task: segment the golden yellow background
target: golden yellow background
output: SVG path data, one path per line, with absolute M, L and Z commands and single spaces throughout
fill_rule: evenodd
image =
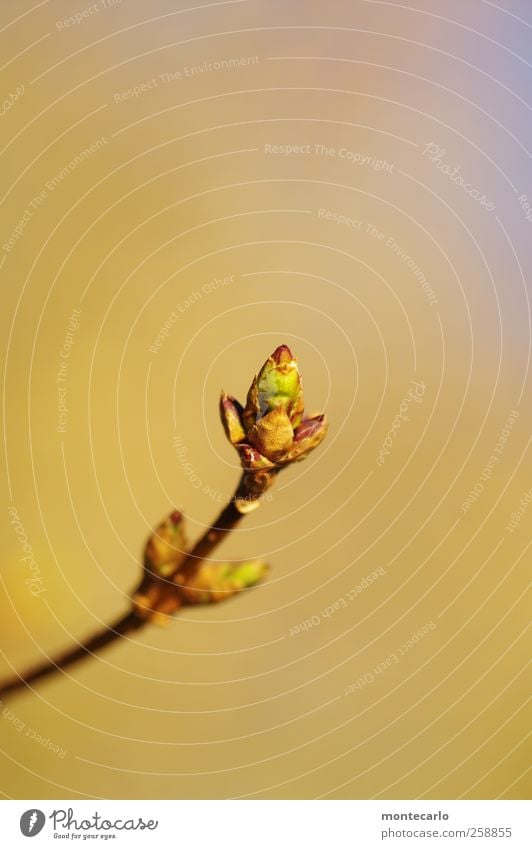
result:
M 527 795 L 526 585 L 530 554 L 530 318 L 531 226 L 521 196 L 532 198 L 530 152 L 530 3 L 378 2 L 235 0 L 231 2 L 23 2 L 1 7 L 2 81 L 2 313 L 5 482 L 2 514 L 2 669 L 6 676 L 62 649 L 126 610 L 148 531 L 175 505 L 187 513 L 192 540 L 216 514 L 238 478 L 236 455 L 225 441 L 216 410 L 221 387 L 243 398 L 254 371 L 279 343 L 289 343 L 301 362 L 308 412 L 326 409 L 331 423 L 327 441 L 308 461 L 283 473 L 267 502 L 224 543 L 220 558 L 262 557 L 273 565 L 265 584 L 224 605 L 187 610 L 166 629 L 152 627 L 1 705 L 2 793 L 7 798 L 521 798 Z M 80 311 L 66 367 L 64 432 L 58 432 L 58 372 L 73 309 Z M 34 596 L 10 509 L 15 508 L 37 564 L 40 594 Z M 381 566 L 379 578 L 328 617 L 322 613 Z M 495 207 L 489 210 L 448 176 L 454 168 Z M 512 411 L 518 412 L 492 468 L 485 472 Z M 156 353 L 149 350 L 173 311 L 177 315 Z M 428 632 L 392 663 L 402 645 L 424 626 Z M 404 401 L 414 380 L 423 385 L 421 402 Z M 382 464 L 376 461 L 395 420 L 396 430 Z M 356 227 L 337 222 L 320 209 L 356 220 Z M 291 628 L 307 620 L 318 624 L 290 637 Z M 461 506 L 479 483 L 484 488 L 467 509 Z M 424 151 L 430 143 L 444 152 L 433 162 Z M 416 268 L 423 272 L 434 297 L 423 290 Z M 19 237 L 7 243 L 28 209 Z

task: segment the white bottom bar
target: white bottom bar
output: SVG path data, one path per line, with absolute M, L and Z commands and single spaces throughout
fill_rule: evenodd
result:
M 528 849 L 532 844 L 530 824 L 530 803 L 523 801 L 406 801 L 399 800 L 289 801 L 158 801 L 148 800 L 80 801 L 11 801 L 0 801 L 2 845 L 8 847 L 28 846 L 30 838 L 36 837 L 35 847 L 61 846 L 65 844 L 158 847 L 211 847 L 233 849 L 301 849 L 324 849 L 331 846 L 371 849 L 375 847 L 407 847 L 411 849 L 429 849 L 457 847 L 497 847 L 501 849 Z

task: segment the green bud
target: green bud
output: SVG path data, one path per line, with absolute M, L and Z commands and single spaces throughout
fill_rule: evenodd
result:
M 238 563 L 227 563 L 219 564 L 204 562 L 189 583 L 180 590 L 187 604 L 215 603 L 226 599 L 238 592 L 257 584 L 266 574 L 268 566 L 261 561 L 249 561 Z
M 248 393 L 246 407 L 243 414 L 244 427 L 247 433 L 258 420 L 279 407 L 284 408 L 294 428 L 300 423 L 304 406 L 302 386 L 297 363 L 290 350 L 285 344 L 277 348 L 264 364 L 252 384 Z
M 287 346 L 283 345 L 278 347 L 264 365 L 259 373 L 257 380 L 260 415 L 264 416 L 278 407 L 284 407 L 294 427 L 300 422 L 303 405 L 303 399 L 302 386 L 297 363 L 290 350 Z
M 257 496 L 264 493 L 281 467 L 291 462 L 302 459 L 322 441 L 328 428 L 324 415 L 316 415 L 303 420 L 304 404 L 301 378 L 296 360 L 287 345 L 281 345 L 271 355 L 254 378 L 247 395 L 246 405 L 244 410 L 235 399 L 222 393 L 220 408 L 226 434 L 239 453 L 242 466 L 247 473 L 247 485 Z M 255 477 L 258 485 L 252 486 Z
M 184 519 L 183 514 L 176 510 L 163 521 L 148 539 L 145 550 L 145 564 L 147 569 L 164 577 L 172 574 L 183 557 L 186 551 L 186 542 L 184 528 Z

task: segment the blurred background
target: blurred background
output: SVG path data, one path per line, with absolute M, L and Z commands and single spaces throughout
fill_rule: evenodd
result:
M 238 480 L 237 456 L 224 439 L 216 408 L 221 387 L 243 399 L 254 373 L 277 344 L 290 344 L 301 364 L 308 412 L 328 411 L 330 436 L 311 458 L 282 474 L 267 501 L 219 549 L 220 558 L 261 557 L 272 565 L 265 584 L 223 605 L 188 610 L 165 628 L 151 628 L 1 704 L 2 795 L 9 798 L 522 798 L 527 795 L 525 637 L 532 487 L 530 472 L 530 306 L 532 171 L 529 152 L 532 8 L 527 0 L 451 2 L 229 0 L 221 3 L 120 0 L 27 2 L 2 6 L 2 211 L 3 465 L 1 642 L 5 677 L 75 643 L 127 609 L 147 534 L 175 506 L 186 512 L 191 541 L 212 521 Z

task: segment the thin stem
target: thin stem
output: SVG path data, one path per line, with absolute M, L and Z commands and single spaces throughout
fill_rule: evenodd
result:
M 174 579 L 177 584 L 186 584 L 198 569 L 202 561 L 206 559 L 232 529 L 234 529 L 244 514 L 236 508 L 236 494 L 222 510 L 219 515 L 180 564 Z M 237 490 L 237 494 L 242 489 L 242 480 Z
M 128 633 L 140 629 L 150 621 L 142 616 L 134 609 L 125 614 L 112 624 L 105 627 L 87 640 L 53 659 L 36 666 L 23 675 L 19 675 L 0 684 L 0 698 L 70 666 L 78 661 L 91 655 Z M 176 578 L 178 583 L 183 584 L 193 576 L 202 562 L 244 516 L 236 507 L 236 498 L 246 492 L 243 475 L 235 494 L 216 519 L 180 564 Z
M 111 624 L 105 627 L 90 638 L 86 642 L 64 652 L 51 661 L 47 661 L 30 669 L 24 676 L 18 676 L 2 684 L 0 688 L 0 698 L 33 683 L 54 673 L 65 669 L 78 661 L 90 656 L 108 644 L 130 632 L 138 629 L 145 624 L 146 620 L 140 619 L 135 612 L 131 611 Z

